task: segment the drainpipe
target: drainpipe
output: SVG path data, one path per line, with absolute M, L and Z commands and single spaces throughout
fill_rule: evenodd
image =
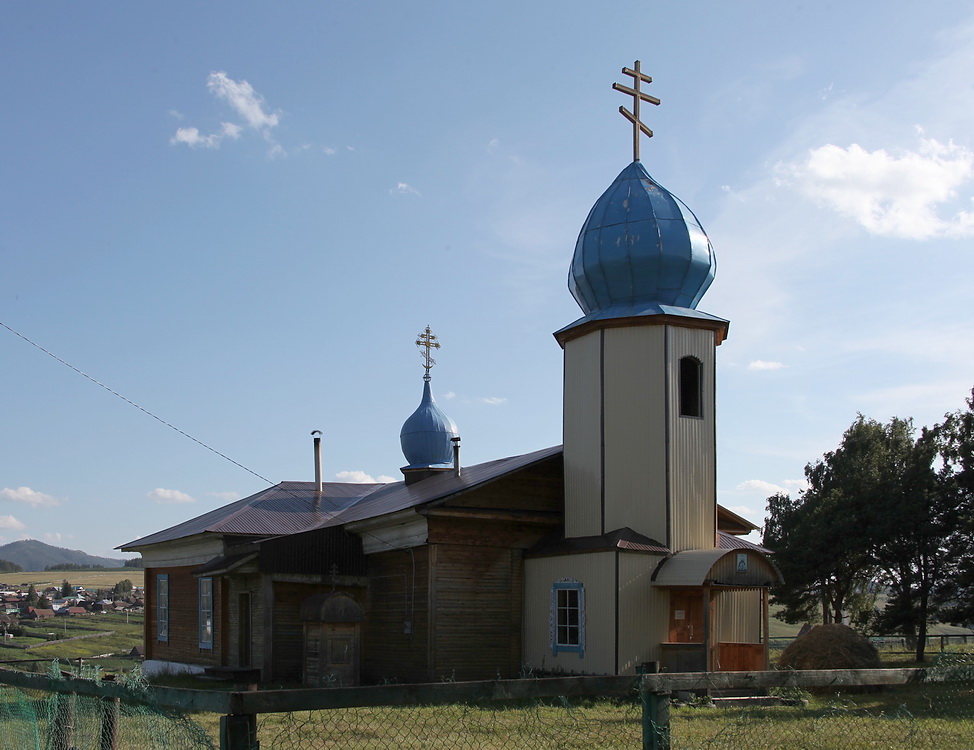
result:
M 320 495 L 322 492 L 322 471 L 321 448 L 320 444 L 322 431 L 315 429 L 312 433 L 314 445 L 314 454 L 315 476 L 316 493 Z
M 461 470 L 459 454 L 460 454 L 460 436 L 450 438 L 453 445 L 454 467 L 454 477 L 461 477 Z

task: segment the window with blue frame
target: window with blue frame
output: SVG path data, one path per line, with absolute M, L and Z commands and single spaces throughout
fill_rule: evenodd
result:
M 584 657 L 585 643 L 585 600 L 583 584 L 574 579 L 562 579 L 552 585 L 551 593 L 550 632 L 551 647 L 553 655 L 561 653 L 576 653 Z
M 198 603 L 199 621 L 199 649 L 212 649 L 213 645 L 213 595 L 212 578 L 199 578 L 199 599 Z
M 157 626 L 157 640 L 164 642 L 169 641 L 169 579 L 168 574 L 158 574 L 156 580 L 156 604 Z

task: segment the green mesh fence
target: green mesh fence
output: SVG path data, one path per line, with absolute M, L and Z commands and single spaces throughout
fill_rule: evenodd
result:
M 214 743 L 198 723 L 188 717 L 150 704 L 123 703 L 109 698 L 30 690 L 0 685 L 0 750 L 67 750 L 87 748 L 125 750 L 194 750 L 214 747 Z M 147 689 L 138 672 L 124 681 L 126 685 L 136 691 L 147 693 Z M 84 670 L 80 677 L 97 681 L 99 677 L 97 667 Z M 54 661 L 48 676 L 55 680 L 60 678 L 59 664 Z
M 641 708 L 637 698 L 631 701 L 591 701 L 572 703 L 567 700 L 534 702 L 529 705 L 506 706 L 493 704 L 343 709 L 284 714 L 262 715 L 257 726 L 261 748 L 323 750 L 327 748 L 443 748 L 531 750 L 544 748 L 629 750 L 641 747 Z
M 725 748 L 817 750 L 821 748 L 909 748 L 937 750 L 971 750 L 974 746 L 974 654 L 944 654 L 939 656 L 922 683 L 880 688 L 864 688 L 851 692 L 806 692 L 790 689 L 777 693 L 782 704 L 748 707 L 735 706 L 719 707 L 710 699 L 685 696 L 673 702 L 670 715 L 671 749 Z
M 803 691 L 795 688 L 772 689 L 774 705 L 739 705 L 715 703 L 709 695 L 674 694 L 669 713 L 669 740 L 660 737 L 657 747 L 681 750 L 700 748 L 852 748 L 909 748 L 945 750 L 974 748 L 974 654 L 942 654 L 927 671 L 922 682 L 876 688 L 866 687 L 840 692 Z M 482 701 L 433 706 L 365 707 L 259 714 L 256 725 L 257 736 L 247 739 L 245 746 L 271 750 L 343 748 L 474 748 L 478 750 L 552 748 L 640 748 L 643 740 L 642 704 L 636 691 L 622 699 L 539 699 L 499 702 Z M 149 691 L 137 675 L 123 683 L 134 692 L 145 696 L 145 702 L 117 701 L 111 698 L 0 686 L 0 749 L 133 748 L 213 748 L 219 743 L 218 714 L 181 714 L 152 705 Z M 61 674 L 55 662 L 48 677 L 57 680 Z M 97 682 L 98 673 L 81 675 Z

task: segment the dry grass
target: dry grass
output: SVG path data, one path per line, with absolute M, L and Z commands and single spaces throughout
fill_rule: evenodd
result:
M 140 568 L 120 568 L 116 569 L 97 569 L 82 571 L 35 571 L 0 574 L 0 580 L 9 585 L 26 589 L 32 584 L 39 590 L 51 586 L 60 587 L 65 579 L 73 585 L 80 585 L 88 589 L 111 589 L 117 583 L 126 579 L 130 580 L 134 586 L 144 586 L 144 570 Z

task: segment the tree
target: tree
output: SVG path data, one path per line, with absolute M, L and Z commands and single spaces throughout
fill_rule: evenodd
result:
M 912 425 L 893 421 L 884 446 L 888 476 L 882 503 L 876 507 L 869 529 L 872 555 L 888 595 L 885 608 L 874 617 L 873 625 L 879 632 L 908 634 L 916 637 L 916 659 L 923 662 L 929 623 L 939 620 L 938 608 L 934 599 L 935 590 L 953 575 L 956 561 L 950 550 L 950 541 L 958 526 L 959 511 L 949 484 L 935 469 L 939 454 L 936 428 L 922 431 L 918 440 L 912 440 Z
M 73 596 L 74 591 L 71 585 L 67 579 L 64 579 L 62 585 L 60 593 L 62 598 L 67 598 Z
M 19 565 L 10 561 L 6 560 L 0 560 L 0 573 L 8 573 L 23 572 L 23 568 Z
M 44 594 L 41 594 L 38 598 L 35 607 L 38 609 L 50 609 L 52 606 L 51 600 Z
M 769 518 L 763 544 L 776 552 L 775 559 L 786 581 L 774 590 L 775 602 L 784 606 L 782 618 L 795 623 L 810 614 L 817 599 L 821 604 L 823 622 L 842 622 L 845 618 L 872 626 L 879 632 L 916 636 L 916 658 L 923 661 L 928 624 L 937 620 L 952 581 L 957 580 L 959 552 L 964 539 L 960 531 L 965 504 L 958 502 L 956 470 L 945 449 L 944 429 L 923 430 L 916 440 L 911 420 L 894 418 L 884 425 L 860 415 L 845 432 L 839 447 L 805 469 L 809 487 L 795 502 L 780 494 L 768 499 Z M 888 596 L 883 611 L 873 612 L 869 593 L 881 586 Z M 974 592 L 974 556 L 968 552 L 971 588 Z M 974 436 L 974 417 L 970 418 L 970 434 Z M 953 601 L 964 599 L 954 590 Z
M 38 595 L 35 588 L 33 584 L 30 584 L 27 595 L 26 600 L 26 605 L 36 607 L 38 600 Z
M 775 552 L 775 558 L 785 582 L 773 589 L 773 602 L 784 607 L 781 618 L 791 622 L 810 620 L 814 611 L 820 608 L 822 623 L 839 623 L 850 620 L 868 599 L 875 571 L 866 534 L 872 504 L 879 493 L 882 472 L 874 447 L 883 426 L 861 416 L 845 431 L 840 447 L 804 468 L 809 487 L 795 501 L 780 493 L 768 499 L 768 517 L 762 544 Z
M 974 553 L 969 542 L 974 531 L 974 390 L 967 400 L 967 409 L 946 415 L 944 422 L 935 428 L 942 465 L 940 478 L 956 509 L 957 525 L 947 543 L 948 553 L 954 563 L 953 571 L 935 589 L 934 598 L 946 622 L 969 625 L 974 622 Z
M 131 592 L 134 586 L 130 579 L 125 579 L 125 580 L 117 582 L 114 587 L 112 593 L 114 598 L 123 597 Z

